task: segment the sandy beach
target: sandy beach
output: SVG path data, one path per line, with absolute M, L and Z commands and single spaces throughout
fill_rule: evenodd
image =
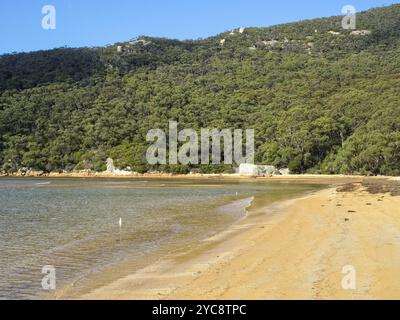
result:
M 225 232 L 205 241 L 203 246 L 189 252 L 169 256 L 146 268 L 78 297 L 80 299 L 400 299 L 400 245 L 399 182 L 394 179 L 347 178 L 335 180 L 337 185 L 297 199 L 289 200 L 253 210 L 250 215 Z M 355 289 L 343 289 L 342 281 L 348 274 L 342 272 L 350 266 L 354 271 Z

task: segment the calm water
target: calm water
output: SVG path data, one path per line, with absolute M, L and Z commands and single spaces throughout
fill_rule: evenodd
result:
M 0 178 L 0 299 L 29 299 L 43 297 L 44 293 L 41 285 L 43 265 L 53 265 L 56 269 L 57 289 L 65 287 L 128 260 L 132 270 L 145 266 L 164 254 L 191 245 L 222 230 L 242 217 L 251 197 L 262 195 L 268 197 L 272 200 L 296 195 L 316 188 L 315 186 L 259 183 L 178 180 L 174 181 L 157 180 L 85 179 L 18 179 Z M 118 219 L 122 218 L 122 229 L 120 234 Z

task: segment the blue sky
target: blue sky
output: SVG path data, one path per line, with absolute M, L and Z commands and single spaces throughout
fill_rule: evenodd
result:
M 156 36 L 181 39 L 191 39 L 204 38 L 237 27 L 266 26 L 312 18 L 336 15 L 340 15 L 342 6 L 350 4 L 356 7 L 357 11 L 394 3 L 400 1 L 382 0 L 230 0 L 112 0 L 0 0 L 0 53 L 4 53 L 47 49 L 64 46 L 74 47 L 87 46 L 100 46 L 130 39 L 140 35 Z M 42 30 L 41 23 L 43 16 L 41 10 L 44 5 L 52 5 L 56 7 L 57 21 L 56 30 Z

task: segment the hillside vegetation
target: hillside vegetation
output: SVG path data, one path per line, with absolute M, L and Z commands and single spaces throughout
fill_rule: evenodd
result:
M 168 129 L 168 120 L 177 120 L 180 128 L 256 129 L 256 162 L 290 168 L 294 172 L 400 175 L 400 4 L 358 13 L 357 29 L 370 31 L 362 35 L 341 28 L 342 16 L 311 20 L 265 28 L 246 28 L 242 34 L 237 30 L 202 40 L 182 41 L 145 37 L 103 48 L 60 49 L 0 56 L 0 171 L 14 172 L 22 168 L 47 171 L 78 170 L 104 170 L 106 157 L 112 157 L 116 165 L 122 168 L 129 167 L 136 171 L 158 170 L 183 173 L 191 171 L 210 172 L 231 171 L 232 167 L 206 165 L 149 167 L 145 159 L 145 151 L 149 145 L 145 139 L 147 131 L 154 128 Z

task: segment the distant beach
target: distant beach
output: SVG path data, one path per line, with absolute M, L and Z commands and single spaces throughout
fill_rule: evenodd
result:
M 315 174 L 296 174 L 282 175 L 260 176 L 233 174 L 202 174 L 198 173 L 190 174 L 154 173 L 145 173 L 141 174 L 137 173 L 127 174 L 122 174 L 105 172 L 87 171 L 55 172 L 51 172 L 47 173 L 31 171 L 26 173 L 0 173 L 0 177 L 21 178 L 99 178 L 134 179 L 141 179 L 145 178 L 152 179 L 201 179 L 242 180 L 275 181 L 309 182 L 312 183 L 343 183 L 356 181 L 360 181 L 367 177 L 360 175 L 337 175 Z M 396 177 L 370 177 L 371 179 L 380 178 L 396 179 Z

